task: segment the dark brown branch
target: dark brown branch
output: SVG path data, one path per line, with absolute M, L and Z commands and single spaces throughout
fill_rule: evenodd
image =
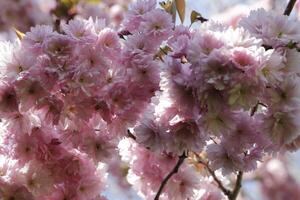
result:
M 180 167 L 183 163 L 184 161 L 187 157 L 185 153 L 183 153 L 179 158 L 175 166 L 171 171 L 163 180 L 155 197 L 154 200 L 159 200 L 159 198 L 164 188 L 169 180 L 173 175 L 177 173 Z
M 230 195 L 228 196 L 229 200 L 236 200 L 237 197 L 242 186 L 242 184 L 243 172 L 241 171 L 239 171 L 237 177 L 236 183 L 234 188 Z
M 290 0 L 284 12 L 284 16 L 285 15 L 289 16 L 290 15 L 297 0 Z

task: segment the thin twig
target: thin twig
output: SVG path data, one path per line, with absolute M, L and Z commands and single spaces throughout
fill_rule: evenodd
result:
M 284 16 L 285 15 L 289 16 L 290 15 L 297 0 L 290 0 L 284 12 Z
M 127 133 L 128 137 L 134 139 L 132 140 L 136 140 L 136 136 L 132 134 L 130 130 L 128 128 Z
M 229 189 L 225 188 L 221 181 L 219 180 L 214 171 L 210 168 L 208 163 L 202 160 L 202 159 L 197 153 L 193 153 L 196 155 L 197 159 L 197 160 L 199 163 L 204 165 L 213 178 L 214 180 L 218 185 L 218 186 L 226 196 L 230 195 L 231 193 L 231 191 Z
M 168 181 L 173 175 L 177 173 L 180 167 L 183 163 L 184 161 L 187 157 L 185 153 L 183 153 L 179 158 L 179 160 L 177 162 L 175 166 L 171 171 L 163 180 L 155 197 L 154 200 L 159 200 L 159 198 L 162 192 Z
M 250 115 L 251 117 L 255 115 L 254 114 L 257 112 L 259 105 L 259 101 L 251 110 Z
M 214 171 L 210 168 L 208 164 L 206 165 L 205 166 L 213 178 L 214 180 L 218 185 L 218 186 L 226 196 L 230 196 L 231 195 L 231 191 L 223 186 L 222 182 L 219 180 Z
M 193 153 L 196 155 L 197 160 L 199 163 L 204 165 L 215 181 L 222 192 L 227 196 L 229 200 L 236 200 L 236 199 L 238 195 L 242 185 L 242 181 L 243 173 L 242 171 L 239 171 L 237 177 L 235 185 L 232 191 L 226 188 L 223 184 L 218 178 L 213 170 L 209 167 L 209 163 L 202 160 L 202 159 L 197 153 Z

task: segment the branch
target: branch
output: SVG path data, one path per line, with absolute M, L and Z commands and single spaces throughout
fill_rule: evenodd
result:
M 229 200 L 235 200 L 237 197 L 241 188 L 242 184 L 243 172 L 241 171 L 239 171 L 237 177 L 236 183 L 234 188 L 230 195 L 228 196 Z
M 290 0 L 284 12 L 284 16 L 285 15 L 289 16 L 290 15 L 297 0 Z
M 162 182 L 156 195 L 154 199 L 155 200 L 159 200 L 159 198 L 162 192 L 168 181 L 173 175 L 177 173 L 180 167 L 183 163 L 184 161 L 187 157 L 185 153 L 183 153 L 179 158 L 179 159 L 177 163 L 170 173 L 166 176 Z
M 228 198 L 230 200 L 236 200 L 237 197 L 241 188 L 242 184 L 242 182 L 243 172 L 241 171 L 238 172 L 237 179 L 233 190 L 232 191 L 226 188 L 218 178 L 213 170 L 210 168 L 208 163 L 202 160 L 202 159 L 197 153 L 193 153 L 196 155 L 197 160 L 199 163 L 204 165 L 207 169 L 209 173 L 210 173 L 214 180 L 217 184 L 220 189 Z
M 215 173 L 208 165 L 209 164 L 205 165 L 207 169 L 212 176 L 214 180 L 218 185 L 218 186 L 226 196 L 230 196 L 231 195 L 231 191 L 223 186 L 222 182 L 218 179 Z
M 223 186 L 222 182 L 219 180 L 215 173 L 209 166 L 209 164 L 202 160 L 202 159 L 197 153 L 193 153 L 196 155 L 197 160 L 199 163 L 204 165 L 207 169 L 209 173 L 210 173 L 214 180 L 217 184 L 218 186 L 226 196 L 227 196 L 231 194 L 231 191 Z

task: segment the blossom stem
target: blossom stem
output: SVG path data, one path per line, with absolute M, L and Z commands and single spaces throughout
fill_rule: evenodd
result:
M 177 173 L 180 167 L 184 162 L 184 161 L 187 157 L 185 153 L 185 151 L 179 158 L 176 164 L 169 174 L 164 178 L 155 197 L 154 200 L 159 200 L 161 194 L 164 188 L 169 180 L 173 175 Z
M 284 12 L 284 16 L 285 15 L 289 16 L 290 15 L 297 0 L 290 0 Z

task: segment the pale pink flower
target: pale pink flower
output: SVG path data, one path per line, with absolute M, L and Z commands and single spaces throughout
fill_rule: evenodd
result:
M 187 59 L 193 63 L 197 63 L 199 62 L 201 58 L 205 58 L 208 57 L 211 52 L 215 49 L 218 49 L 225 45 L 224 44 L 221 40 L 215 37 L 212 33 L 208 33 L 196 32 L 197 33 L 193 34 L 191 40 L 189 40 L 187 52 Z
M 279 110 L 269 111 L 265 117 L 262 119 L 264 120 L 263 129 L 264 133 L 268 135 L 274 142 L 280 145 L 289 144 L 299 136 L 299 125 L 298 121 L 299 115 L 300 113 L 298 107 L 297 109 L 284 111 Z
M 271 83 L 272 85 L 278 83 L 278 81 L 282 81 L 284 77 L 284 72 L 285 66 L 283 62 L 284 62 L 284 56 L 282 56 L 279 52 L 275 51 L 269 50 L 269 58 L 260 66 L 258 75 L 260 76 L 261 80 L 262 80 L 266 83 Z
M 152 151 L 158 152 L 162 152 L 164 150 L 165 146 L 164 141 L 167 133 L 163 126 L 159 126 L 161 125 L 153 119 L 149 119 L 145 118 L 146 119 L 143 119 L 138 123 L 134 129 L 134 134 L 136 137 L 136 141 Z
M 178 26 L 176 26 L 173 34 L 169 40 L 168 39 L 168 44 L 174 52 L 172 52 L 172 56 L 178 58 L 176 57 L 181 58 L 182 56 L 186 56 L 188 48 L 188 43 L 191 38 L 191 34 L 190 30 L 186 27 L 182 25 Z
M 137 65 L 132 67 L 130 71 L 131 72 L 132 80 L 136 82 L 136 83 L 140 83 L 144 85 L 146 87 L 150 86 L 151 88 L 152 84 L 154 87 L 158 87 L 160 80 L 160 75 L 159 66 L 156 65 L 156 63 L 153 63 L 149 62 L 148 65 Z
M 18 184 L 11 184 L 0 181 L 0 188 L 1 186 L 0 193 L 0 198 L 4 200 L 16 199 L 19 200 L 33 200 L 35 199 L 33 195 L 29 192 L 25 186 Z
M 242 165 L 243 163 L 242 158 L 244 157 L 239 154 L 236 154 L 235 150 L 231 147 L 228 145 L 222 143 L 220 144 L 212 144 L 208 145 L 207 150 L 207 156 L 210 161 L 211 167 L 214 170 L 221 169 L 223 174 L 223 175 L 227 175 L 233 172 L 240 171 L 238 170 L 243 170 Z
M 232 53 L 232 60 L 236 67 L 242 70 L 242 71 L 246 71 L 251 67 L 257 65 L 257 63 L 255 59 L 255 57 L 253 57 L 249 51 L 248 53 L 246 49 L 242 49 L 236 48 L 238 49 L 234 49 Z
M 166 190 L 167 198 L 165 199 L 180 200 L 195 197 L 196 189 L 200 187 L 200 179 L 199 175 L 195 172 L 193 168 L 187 166 L 183 166 L 177 174 L 172 177 L 172 179 L 169 183 L 169 188 L 168 186 Z
M 30 133 L 32 128 L 35 127 L 39 127 L 41 124 L 40 119 L 36 116 L 31 113 L 23 114 L 23 115 L 19 113 L 16 113 L 4 120 L 4 125 L 6 129 L 10 134 L 15 135 L 23 135 L 19 133 Z
M 105 131 L 108 131 L 104 129 L 97 132 L 84 137 L 84 141 L 79 145 L 79 149 L 81 150 L 90 156 L 96 163 L 102 161 L 111 159 L 116 152 L 116 148 L 117 146 L 116 144 L 108 133 Z
M 298 85 L 300 80 L 298 76 L 292 76 L 292 75 L 288 78 L 286 78 L 278 84 L 272 87 L 267 90 L 267 97 L 270 105 L 271 104 L 273 108 L 274 109 L 278 108 L 281 109 L 294 110 L 300 103 L 300 91 L 298 87 Z
M 157 38 L 156 39 L 152 41 L 155 42 L 155 40 L 159 40 L 161 41 L 168 38 L 170 35 L 172 31 L 173 25 L 171 15 L 161 10 L 157 9 L 154 10 L 149 12 L 143 17 L 143 21 L 140 28 L 143 32 L 151 37 Z M 155 18 L 152 16 L 156 16 Z
M 73 39 L 77 41 L 87 41 L 94 40 L 95 38 L 95 36 L 92 31 L 92 26 L 93 26 L 91 18 L 90 20 L 80 20 L 74 19 L 76 20 L 71 20 L 68 24 L 64 24 L 61 26 L 63 31 L 69 36 Z
M 97 35 L 107 26 L 106 19 L 102 18 L 98 18 L 97 16 L 97 18 L 93 20 L 93 24 L 94 28 L 93 26 L 94 31 Z
M 54 97 L 46 97 L 44 98 L 43 98 L 39 101 L 38 102 L 37 108 L 39 109 L 39 113 L 42 117 L 43 118 L 42 122 L 48 124 L 48 123 L 52 123 L 55 125 L 57 125 L 59 121 L 61 112 L 63 107 L 63 103 L 61 100 Z
M 19 160 L 23 163 L 27 162 L 31 160 L 34 160 L 38 150 L 38 143 L 37 138 L 34 138 L 34 139 L 30 137 L 30 133 L 21 133 L 20 135 L 16 137 L 15 141 L 13 141 L 17 144 L 14 144 L 13 149 L 12 156 Z
M 68 37 L 64 35 L 60 35 L 56 34 L 58 35 L 53 35 L 53 36 L 48 38 L 43 44 L 43 52 L 48 55 L 52 58 L 53 62 L 61 61 L 63 63 L 58 63 L 56 64 L 66 65 L 66 60 L 67 58 L 70 59 L 70 55 L 73 49 L 73 44 L 71 40 Z
M 20 43 L 16 42 L 15 43 L 5 42 L 0 42 L 0 55 L 1 53 L 0 60 L 0 68 L 1 66 L 0 73 L 1 79 L 7 82 L 8 81 L 14 81 L 14 79 L 20 76 L 22 72 L 28 69 L 34 65 L 35 65 L 34 60 L 32 55 L 28 55 L 23 49 L 21 49 Z
M 14 90 L 13 86 L 3 83 L 2 84 L 0 87 L 0 116 L 3 117 L 7 117 L 11 115 L 11 114 L 18 113 L 19 109 L 18 110 L 18 105 L 19 101 L 17 97 L 15 89 Z
M 222 109 L 214 111 L 213 110 L 203 114 L 201 118 L 199 120 L 199 125 L 204 128 L 205 131 L 210 134 L 217 135 L 225 134 L 229 132 L 234 129 L 235 125 L 234 116 L 232 112 L 230 112 L 230 110 L 220 108 Z
M 120 47 L 120 43 L 119 38 L 116 32 L 109 28 L 105 28 L 99 33 L 97 43 L 97 48 L 101 49 L 104 53 L 104 55 L 105 55 L 114 60 L 117 60 L 118 58 L 117 54 L 118 54 Z
M 50 193 L 53 189 L 53 178 L 51 172 L 47 169 L 41 164 L 37 162 L 33 161 L 32 161 L 25 165 L 21 171 L 22 175 L 19 177 L 19 181 L 23 184 L 24 184 L 27 189 L 36 197 L 42 195 L 44 195 Z
M 130 32 L 137 31 L 138 28 L 143 20 L 144 19 L 142 19 L 144 15 L 152 10 L 154 10 L 156 6 L 156 0 L 140 0 L 142 1 L 137 1 L 130 5 L 129 8 L 128 12 L 126 13 L 125 18 L 123 22 L 123 27 L 127 29 Z
M 24 45 L 26 49 L 27 48 L 33 52 L 40 51 L 41 48 L 46 39 L 50 37 L 54 34 L 53 30 L 51 26 L 43 25 L 38 25 L 36 26 L 31 28 L 30 31 L 31 32 L 27 32 L 24 38 L 24 40 L 22 40 L 22 45 Z
M 22 111 L 26 111 L 33 107 L 37 105 L 38 100 L 48 95 L 48 94 L 43 87 L 38 79 L 30 77 L 30 76 L 31 75 L 27 74 L 25 76 L 18 80 L 15 84 L 17 96 L 20 100 L 20 110 Z
M 190 151 L 197 152 L 201 152 L 206 143 L 206 136 L 203 132 L 193 120 L 184 119 L 180 119 L 180 121 L 178 121 L 171 125 L 169 135 L 170 138 L 166 141 L 167 145 L 167 150 L 173 153 L 178 153 L 176 154 L 180 155 L 184 152 Z
M 228 27 L 226 29 L 215 33 L 215 35 L 223 41 L 224 41 L 225 44 L 230 47 L 242 47 L 252 49 L 249 47 L 256 48 L 257 48 L 261 46 L 263 42 L 258 36 L 258 38 L 254 36 L 245 28 L 240 27 L 236 28 Z
M 109 66 L 109 60 L 105 57 L 99 56 L 99 52 L 98 49 L 93 46 L 86 46 L 86 48 L 83 48 L 79 50 L 78 54 L 78 61 L 80 64 L 82 68 L 86 68 L 92 71 L 94 70 L 96 71 L 94 72 L 99 71 L 104 74 L 100 77 L 98 78 L 104 78 Z

